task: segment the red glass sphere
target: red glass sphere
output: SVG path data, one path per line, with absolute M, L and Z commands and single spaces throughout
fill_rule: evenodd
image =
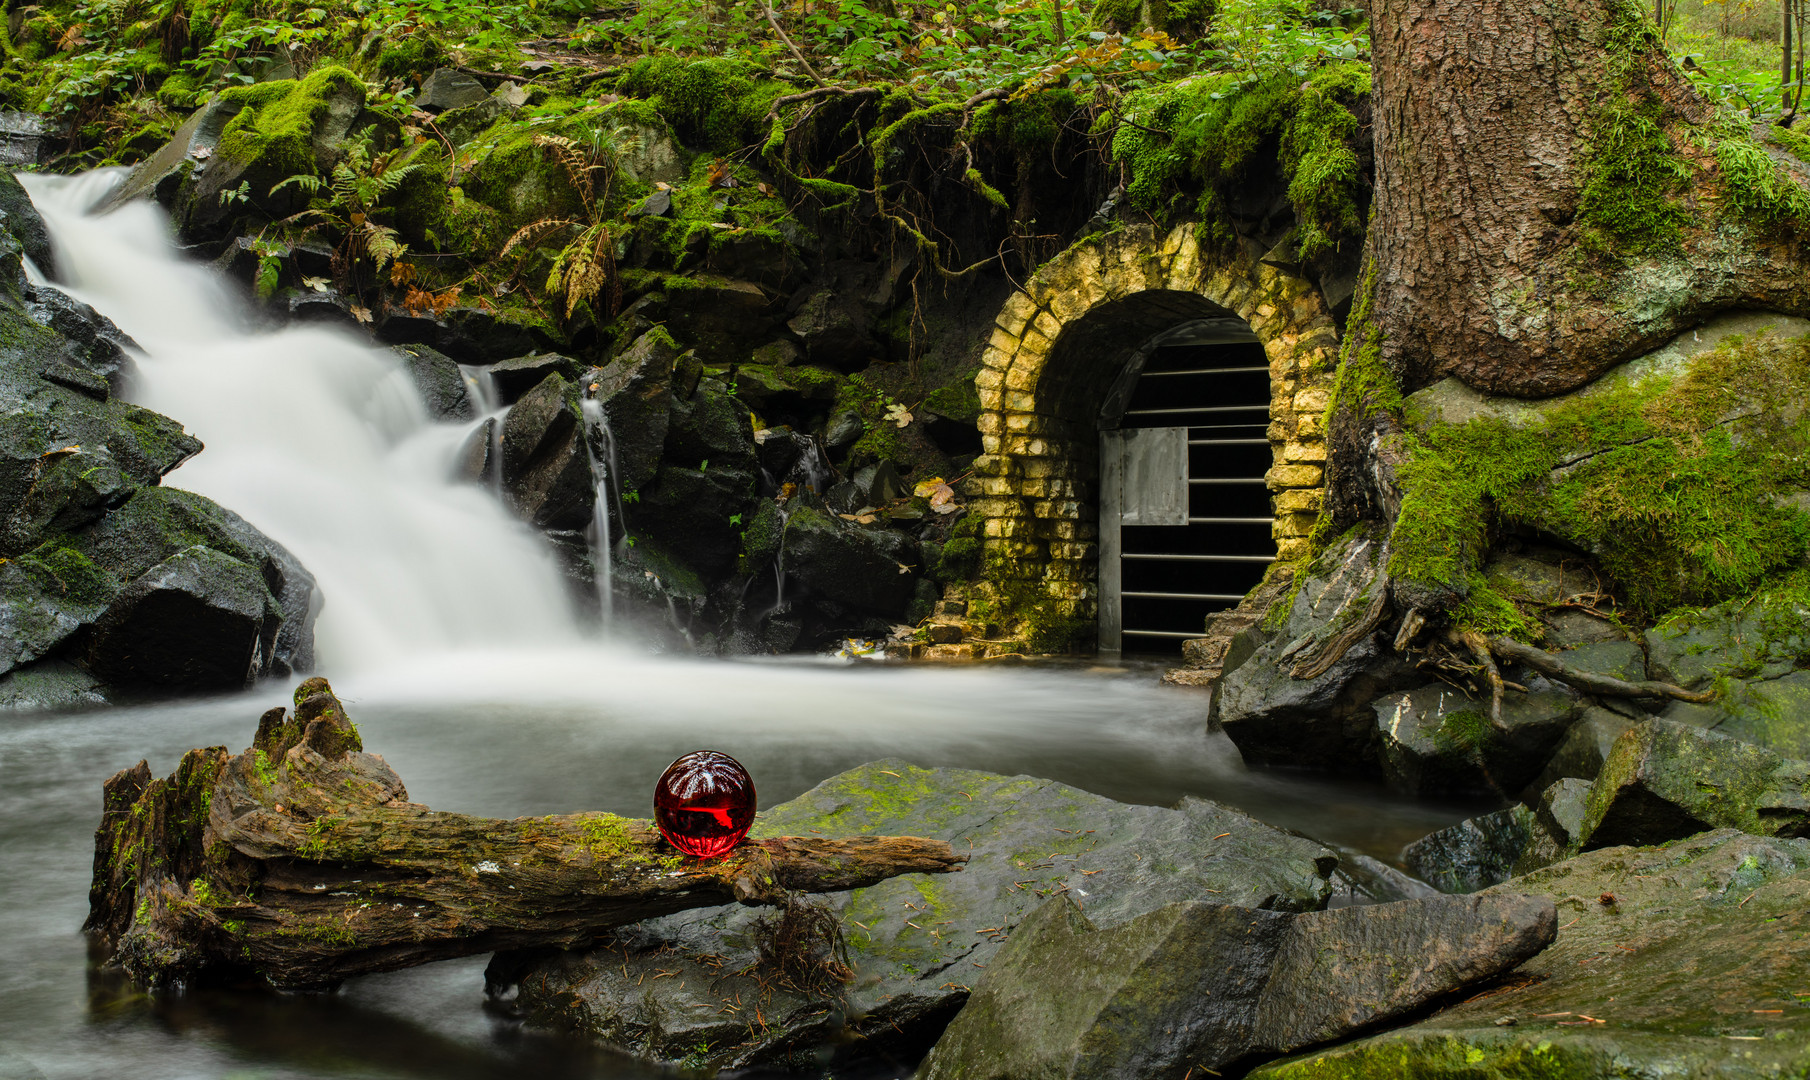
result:
M 654 821 L 661 834 L 679 851 L 703 859 L 722 857 L 743 840 L 753 823 L 756 809 L 756 791 L 750 775 L 740 763 L 724 753 L 706 750 L 686 754 L 669 765 L 656 786 L 654 801 Z

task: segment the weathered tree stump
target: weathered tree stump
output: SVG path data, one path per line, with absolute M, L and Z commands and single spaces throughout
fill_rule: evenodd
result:
M 704 862 L 673 853 L 648 822 L 595 813 L 503 820 L 436 812 L 409 801 L 401 780 L 379 756 L 368 753 L 325 679 L 314 678 L 297 688 L 293 716 L 278 707 L 262 716 L 252 748 L 236 756 L 217 746 L 188 751 L 171 778 L 155 780 L 144 761 L 106 781 L 87 925 L 135 980 L 152 987 L 212 978 L 260 978 L 280 988 L 327 988 L 351 976 L 502 949 L 584 947 L 614 927 L 690 908 L 730 903 L 783 903 L 788 890 L 822 892 L 866 886 L 903 873 L 957 871 L 964 860 L 946 842 L 909 837 L 783 838 L 745 843 L 725 858 Z

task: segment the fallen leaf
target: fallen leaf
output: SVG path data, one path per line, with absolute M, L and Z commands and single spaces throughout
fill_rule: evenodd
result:
M 917 483 L 913 489 L 913 496 L 928 498 L 932 496 L 938 488 L 948 486 L 942 477 L 931 477 Z
M 373 321 L 374 316 L 370 309 L 361 306 L 353 305 L 350 310 L 354 318 L 361 324 L 367 324 Z
M 955 502 L 955 493 L 952 487 L 945 484 L 940 486 L 930 498 L 930 506 L 932 510 L 940 514 L 947 514 L 955 512 L 960 508 Z
M 914 418 L 912 413 L 902 404 L 894 403 L 888 407 L 886 415 L 887 420 L 895 423 L 897 427 L 903 428 L 909 425 Z
M 319 293 L 325 293 L 329 291 L 330 285 L 329 279 L 324 277 L 303 277 L 303 285 Z

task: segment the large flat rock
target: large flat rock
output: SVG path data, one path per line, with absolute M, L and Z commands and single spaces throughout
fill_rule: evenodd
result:
M 1001 952 L 973 996 L 919 1070 L 919 1080 L 1151 1080 L 1184 1077 L 1199 1069 L 1214 1075 L 1254 1056 L 1271 1056 L 1338 1038 L 1421 1008 L 1434 999 L 1514 968 L 1554 940 L 1555 906 L 1546 898 L 1497 894 L 1485 897 L 1436 897 L 1310 913 L 1279 913 L 1197 902 L 1171 904 L 1109 930 L 1097 928 L 1065 898 L 1052 900 L 1028 919 Z
M 1555 943 L 1497 986 L 1410 1026 L 1268 1066 L 1252 1074 L 1270 1080 L 1349 1080 L 1356 1077 L 1483 1080 L 1559 1077 L 1569 1080 L 1800 1077 L 1810 1070 L 1810 842 L 1720 830 L 1658 847 L 1602 849 L 1547 867 L 1479 895 L 1541 893 L 1559 905 L 1559 929 Z
M 1054 895 L 1070 896 L 1095 925 L 1109 928 L 1177 901 L 1210 901 L 1278 911 L 1309 911 L 1325 906 L 1338 856 L 1331 850 L 1210 802 L 1190 798 L 1175 809 L 1121 804 L 1053 781 L 956 769 L 924 769 L 887 759 L 834 776 L 798 798 L 760 814 L 754 836 L 887 833 L 946 839 L 971 858 L 963 872 L 948 876 L 909 875 L 826 899 L 843 926 L 856 976 L 841 998 L 788 991 L 753 966 L 756 912 L 730 906 L 639 923 L 599 950 L 541 958 L 500 957 L 492 966 L 492 987 L 512 986 L 517 1008 L 533 1020 L 578 1027 L 633 1053 L 668 1062 L 689 1058 L 719 1067 L 814 1062 L 814 1050 L 837 1040 L 864 1039 L 871 1045 L 926 1045 L 956 1010 L 1022 920 Z

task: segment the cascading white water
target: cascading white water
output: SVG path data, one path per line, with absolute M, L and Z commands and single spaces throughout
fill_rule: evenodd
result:
M 613 624 L 613 546 L 611 534 L 611 508 L 616 496 L 613 474 L 617 470 L 613 436 L 601 404 L 587 394 L 581 400 L 581 410 L 585 425 L 584 435 L 594 487 L 593 521 L 591 527 L 591 550 L 593 554 L 595 583 L 599 599 L 602 623 L 607 628 Z
M 531 530 L 511 517 L 490 491 L 453 479 L 451 463 L 471 428 L 432 422 L 398 358 L 335 329 L 299 326 L 267 331 L 250 328 L 244 306 L 211 270 L 180 258 L 161 210 L 147 202 L 130 203 L 100 218 L 85 214 L 120 178 L 117 171 L 72 177 L 21 176 L 56 245 L 60 285 L 113 320 L 143 347 L 131 398 L 183 423 L 208 449 L 171 474 L 167 483 L 211 496 L 289 548 L 316 577 L 325 601 L 316 629 L 321 667 L 333 673 L 372 669 L 448 650 L 575 643 L 583 637 L 551 552 Z

